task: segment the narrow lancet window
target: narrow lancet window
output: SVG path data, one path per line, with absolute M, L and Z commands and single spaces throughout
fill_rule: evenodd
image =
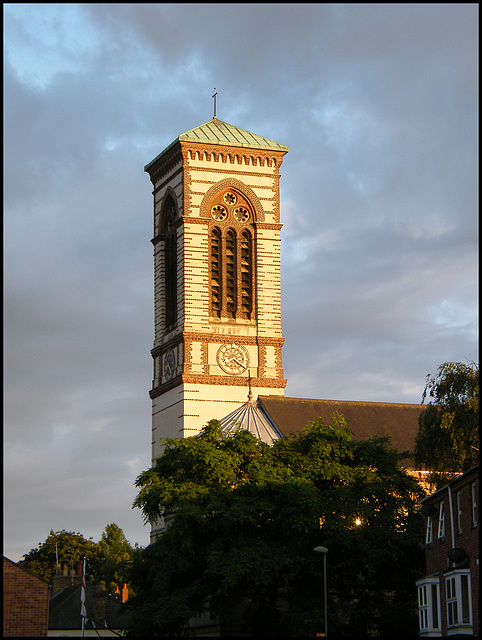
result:
M 175 222 L 176 213 L 175 206 L 172 198 L 168 198 L 164 212 L 163 220 L 165 248 L 164 256 L 165 280 L 165 319 L 166 329 L 174 328 L 177 320 L 177 236 Z
M 236 233 L 232 230 L 228 230 L 226 234 L 226 249 L 225 253 L 226 261 L 226 310 L 228 317 L 235 318 L 236 316 L 237 304 L 237 267 L 236 263 L 237 253 Z
M 252 247 L 251 234 L 247 231 L 243 231 L 241 238 L 241 245 L 240 249 L 241 259 L 241 305 L 243 317 L 244 316 L 250 319 L 252 311 Z
M 211 277 L 211 300 L 212 314 L 217 317 L 221 317 L 222 303 L 222 297 L 221 293 L 222 289 L 221 266 L 221 231 L 217 228 L 213 228 L 211 234 L 211 253 L 210 257 Z

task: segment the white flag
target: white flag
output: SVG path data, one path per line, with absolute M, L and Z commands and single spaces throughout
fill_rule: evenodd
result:
M 81 611 L 80 613 L 81 617 L 85 618 L 87 617 L 86 606 L 86 593 L 85 570 L 85 558 L 82 567 L 82 572 L 81 595 Z

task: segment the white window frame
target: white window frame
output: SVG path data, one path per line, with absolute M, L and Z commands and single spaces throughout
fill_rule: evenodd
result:
M 441 633 L 441 619 L 440 596 L 440 579 L 437 577 L 425 577 L 416 582 L 418 594 L 419 628 L 419 634 L 423 637 L 440 637 Z
M 432 517 L 428 515 L 427 520 L 426 538 L 425 540 L 426 544 L 432 544 L 433 540 L 433 528 Z
M 476 490 L 476 483 L 472 483 L 471 487 L 472 505 L 472 524 L 473 528 L 478 526 L 477 513 Z
M 444 576 L 445 580 L 447 627 L 447 635 L 464 634 L 471 635 L 473 631 L 472 600 L 471 591 L 471 574 L 470 569 L 452 570 Z
M 457 491 L 456 497 L 457 503 L 457 530 L 460 535 L 462 532 L 462 506 L 461 495 L 461 491 Z
M 439 510 L 438 531 L 438 538 L 440 539 L 444 539 L 445 537 L 445 514 L 444 503 L 443 499 L 440 503 Z

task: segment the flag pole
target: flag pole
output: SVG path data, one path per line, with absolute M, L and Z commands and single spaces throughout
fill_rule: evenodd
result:
M 81 614 L 82 628 L 82 638 L 84 637 L 85 625 L 85 620 L 87 615 L 86 608 L 86 589 L 85 572 L 86 574 L 85 567 L 85 556 L 83 560 L 82 571 L 81 596 L 81 611 L 80 616 Z

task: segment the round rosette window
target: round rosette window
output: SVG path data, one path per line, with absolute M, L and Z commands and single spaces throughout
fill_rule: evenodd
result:
M 238 222 L 240 222 L 244 223 L 248 221 L 250 216 L 249 217 L 249 213 L 247 209 L 243 207 L 237 207 L 234 212 L 234 216 Z
M 227 213 L 226 209 L 222 206 L 221 205 L 217 205 L 213 207 L 211 211 L 211 215 L 213 219 L 219 222 L 224 221 L 227 217 Z
M 227 192 L 224 196 L 223 199 L 225 203 L 229 205 L 233 205 L 236 203 L 237 199 L 235 194 L 231 192 Z

